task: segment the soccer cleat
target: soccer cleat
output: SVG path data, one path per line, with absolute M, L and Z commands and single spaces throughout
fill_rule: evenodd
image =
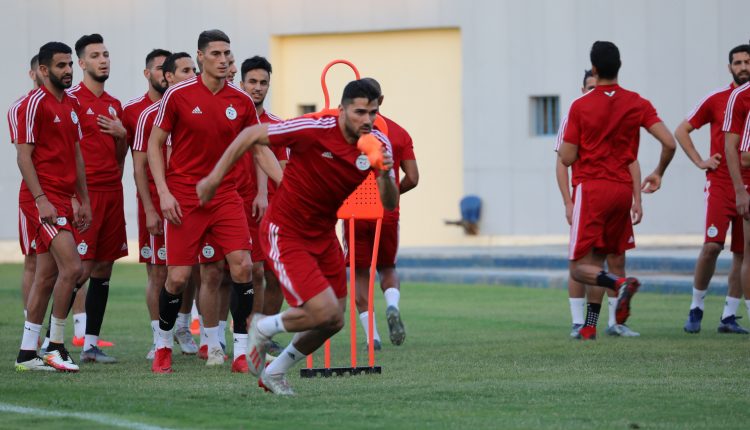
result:
M 160 348 L 156 350 L 154 359 L 152 363 L 152 373 L 172 373 L 171 362 L 172 364 L 172 352 L 171 348 L 166 347 L 164 348 Z
M 630 303 L 640 286 L 640 282 L 635 277 L 627 277 L 625 281 L 618 286 L 618 298 L 616 310 L 616 324 L 624 324 L 630 315 Z
M 688 333 L 699 333 L 701 329 L 701 323 L 703 315 L 703 310 L 697 307 L 690 309 L 688 318 L 684 326 L 684 331 Z
M 277 359 L 277 357 L 266 353 L 266 366 L 267 366 L 272 362 Z
M 225 354 L 221 348 L 213 348 L 209 349 L 207 358 L 206 362 L 206 366 L 216 366 L 223 365 L 225 360 Z
M 26 361 L 20 362 L 15 361 L 15 369 L 17 372 L 34 371 L 57 371 L 54 367 L 46 364 L 43 359 L 37 356 L 32 359 Z
M 234 359 L 231 367 L 231 373 L 250 373 L 248 368 L 246 355 L 243 354 L 238 357 Z
M 611 336 L 628 337 L 639 337 L 640 333 L 636 332 L 631 329 L 626 325 L 622 324 L 617 324 L 610 326 L 606 329 L 606 334 Z
M 374 351 L 381 351 L 382 349 L 382 345 L 380 340 L 378 339 L 373 339 L 373 347 Z M 369 345 L 366 341 L 365 343 L 365 350 L 367 350 L 369 349 Z
M 156 344 L 152 344 L 152 346 L 148 353 L 147 352 L 146 359 L 149 360 L 154 360 L 156 348 Z
M 386 316 L 389 329 L 390 339 L 393 345 L 401 345 L 404 341 L 406 336 L 405 329 L 403 322 L 402 322 L 399 310 L 394 306 L 389 306 L 386 310 Z
M 78 337 L 74 336 L 72 340 L 72 345 L 76 347 L 83 347 L 85 342 L 85 337 Z M 101 348 L 104 347 L 110 347 L 114 346 L 114 343 L 112 342 L 99 339 L 97 342 L 97 346 Z
M 56 349 L 45 353 L 43 359 L 45 363 L 60 372 L 78 372 L 79 368 L 73 361 L 68 352 L 64 348 L 61 350 Z
M 250 327 L 248 331 L 248 348 L 247 359 L 249 372 L 254 376 L 258 377 L 265 366 L 267 346 L 269 339 L 258 331 L 257 325 L 258 321 L 265 315 L 259 314 L 255 314 L 252 319 Z
M 739 325 L 736 320 L 741 318 L 734 315 L 731 315 L 721 320 L 717 330 L 720 333 L 749 334 L 748 330 Z
M 279 344 L 273 340 L 270 340 L 267 345 L 267 354 L 271 354 L 275 356 L 279 355 L 283 349 L 280 344 Z
M 200 320 L 196 318 L 191 321 L 190 329 L 190 333 L 193 335 L 199 335 L 200 333 Z
M 580 335 L 582 340 L 596 340 L 596 327 L 594 326 L 583 326 L 580 331 Z
M 264 371 L 262 371 L 258 380 L 258 386 L 269 392 L 282 396 L 294 396 L 295 393 L 290 386 L 285 374 L 273 375 L 269 375 Z
M 108 364 L 116 363 L 117 359 L 104 353 L 102 350 L 97 347 L 91 347 L 90 349 L 81 352 L 80 357 L 81 362 L 87 363 L 91 363 L 95 362 L 99 363 Z
M 208 345 L 201 345 L 199 349 L 198 354 L 197 353 L 199 359 L 206 360 L 208 357 Z
M 575 339 L 581 339 L 581 336 L 580 331 L 583 326 L 583 324 L 573 324 L 571 328 L 570 337 L 570 338 Z
M 178 329 L 174 333 L 174 337 L 178 342 L 180 346 L 182 354 L 187 355 L 195 355 L 198 351 L 198 347 L 195 342 L 193 337 L 190 333 L 190 331 L 187 327 L 183 327 Z

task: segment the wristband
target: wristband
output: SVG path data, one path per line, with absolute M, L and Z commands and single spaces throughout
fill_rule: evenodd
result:
M 45 193 L 43 193 L 39 194 L 40 195 L 34 197 L 34 198 L 35 203 L 38 199 L 39 198 L 46 195 Z

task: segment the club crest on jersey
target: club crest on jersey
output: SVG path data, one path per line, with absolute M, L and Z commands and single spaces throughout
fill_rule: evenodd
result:
M 85 241 L 83 241 L 77 246 L 77 250 L 79 254 L 80 255 L 84 255 L 86 254 L 88 250 L 88 246 Z
M 211 258 L 215 255 L 215 251 L 213 247 L 209 245 L 205 245 L 202 250 L 202 255 L 206 258 Z
M 79 119 L 78 118 L 77 113 L 76 115 L 75 111 L 71 111 L 71 120 L 72 120 L 74 124 L 78 124 Z
M 157 252 L 157 256 L 160 260 L 165 261 L 166 261 L 167 253 L 166 249 L 163 245 Z
M 707 236 L 711 238 L 716 238 L 714 237 L 718 236 L 718 229 L 716 226 L 712 224 L 707 230 Z
M 140 251 L 141 257 L 145 259 L 148 259 L 152 257 L 153 253 L 151 249 L 148 245 L 144 246 L 143 246 Z
M 58 217 L 56 220 L 56 224 L 60 226 L 64 226 L 67 225 L 67 218 L 65 217 Z
M 237 117 L 237 111 L 230 105 L 226 110 L 225 112 L 226 116 L 229 120 L 235 120 Z
M 31 248 L 34 249 L 36 249 L 36 243 L 35 239 L 33 240 L 32 240 L 31 244 Z
M 370 168 L 370 163 L 368 157 L 364 154 L 362 154 L 357 157 L 355 164 L 358 169 L 362 171 L 364 171 Z
M 117 116 L 117 113 L 115 109 L 112 105 L 109 105 L 108 110 L 110 116 L 115 117 Z

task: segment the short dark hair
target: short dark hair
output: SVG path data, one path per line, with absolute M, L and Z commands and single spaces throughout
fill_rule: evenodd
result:
M 345 106 L 351 104 L 355 98 L 366 98 L 370 102 L 379 98 L 381 93 L 368 81 L 361 79 L 349 82 L 344 89 L 341 100 L 341 104 Z
M 593 73 L 591 69 L 586 69 L 584 72 L 584 74 L 582 82 L 582 87 L 586 88 L 586 82 L 588 78 L 593 77 Z
M 590 54 L 591 64 L 596 68 L 598 77 L 604 79 L 616 79 L 621 66 L 620 53 L 618 48 L 614 43 L 606 41 L 596 41 L 592 46 Z
M 155 49 L 154 49 L 150 52 L 149 52 L 145 58 L 145 67 L 149 69 L 154 59 L 160 57 L 167 57 L 173 54 L 169 51 L 162 49 L 157 49 L 159 48 Z
M 103 37 L 99 33 L 94 33 L 89 35 L 85 35 L 78 39 L 75 44 L 75 50 L 77 58 L 81 58 L 83 54 L 86 47 L 91 44 L 97 44 L 104 43 Z
M 223 42 L 230 43 L 229 37 L 223 31 L 216 29 L 211 30 L 206 30 L 200 33 L 198 40 L 198 50 L 203 51 L 205 50 L 209 43 L 218 41 Z
M 66 54 L 71 54 L 72 52 L 71 48 L 67 45 L 61 42 L 49 42 L 40 47 L 38 55 L 37 55 L 39 64 L 44 66 L 50 67 L 54 55 L 59 53 Z
M 270 76 L 272 72 L 272 67 L 270 62 L 264 57 L 256 55 L 243 61 L 241 68 L 241 79 L 244 81 L 246 75 L 250 70 L 261 69 L 266 71 Z
M 380 85 L 378 81 L 373 78 L 369 77 L 366 77 L 361 79 L 362 81 L 367 83 L 371 85 L 375 88 L 377 92 L 379 98 L 382 94 L 382 90 Z
M 165 74 L 168 72 L 174 74 L 176 71 L 177 66 L 176 65 L 176 61 L 182 58 L 192 58 L 189 54 L 185 52 L 178 52 L 170 55 L 166 58 L 162 66 L 162 70 Z
M 729 64 L 731 64 L 733 60 L 733 55 L 737 53 L 741 53 L 742 52 L 750 54 L 750 44 L 743 44 L 735 47 L 729 52 L 729 59 L 728 57 Z
M 39 56 L 40 55 L 36 54 L 31 58 L 30 63 L 30 69 L 32 69 L 32 70 L 38 67 L 39 63 Z

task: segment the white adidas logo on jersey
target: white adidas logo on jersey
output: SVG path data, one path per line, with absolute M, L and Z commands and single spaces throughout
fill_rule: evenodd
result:
M 93 115 L 95 114 L 93 110 L 89 107 L 86 113 L 88 115 Z
M 333 156 L 331 152 L 327 151 L 322 153 L 322 157 L 326 158 L 333 159 Z
M 59 117 L 59 116 L 56 115 L 54 121 L 52 122 L 56 123 L 60 123 L 61 121 Z
M 202 114 L 202 112 L 198 106 L 196 106 L 192 111 L 193 114 Z

